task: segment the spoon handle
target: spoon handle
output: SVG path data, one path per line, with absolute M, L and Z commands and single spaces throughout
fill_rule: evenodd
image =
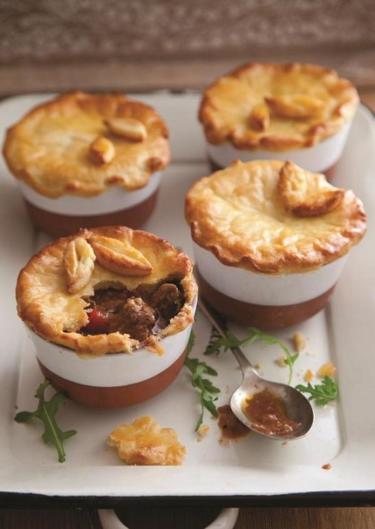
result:
M 227 338 L 227 334 L 221 324 L 213 313 L 209 309 L 205 303 L 199 298 L 198 305 L 200 310 L 206 317 L 211 324 L 218 332 L 223 338 Z M 246 357 L 241 349 L 236 346 L 230 348 L 238 363 L 243 373 L 250 368 L 250 369 L 254 370 L 254 368 L 250 362 Z

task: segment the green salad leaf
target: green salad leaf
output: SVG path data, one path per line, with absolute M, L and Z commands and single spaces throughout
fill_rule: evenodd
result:
M 199 395 L 200 407 L 200 413 L 195 427 L 195 431 L 198 431 L 203 422 L 205 409 L 213 416 L 217 418 L 218 412 L 215 403 L 220 393 L 220 389 L 216 387 L 208 377 L 217 376 L 217 371 L 207 364 L 207 363 L 195 358 L 190 357 L 189 355 L 193 348 L 195 337 L 192 331 L 190 336 L 187 348 L 187 355 L 185 361 L 185 366 L 190 372 L 192 385 Z
M 247 335 L 242 339 L 238 339 L 234 334 L 229 331 L 226 331 L 226 337 L 220 336 L 214 328 L 212 328 L 211 335 L 207 346 L 204 352 L 205 355 L 219 354 L 221 352 L 226 352 L 232 347 L 241 347 L 245 345 L 250 345 L 258 341 L 260 341 L 268 345 L 276 345 L 280 347 L 285 355 L 284 359 L 289 371 L 288 384 L 291 383 L 293 375 L 293 368 L 298 356 L 297 352 L 292 352 L 283 341 L 254 327 L 252 327 L 247 330 Z
M 16 414 L 15 421 L 19 423 L 25 423 L 37 419 L 42 422 L 44 429 L 42 436 L 43 441 L 47 444 L 55 447 L 58 457 L 58 462 L 65 462 L 66 456 L 64 446 L 64 442 L 69 438 L 76 434 L 75 430 L 62 431 L 58 425 L 56 419 L 56 415 L 61 405 L 66 399 L 65 393 L 57 392 L 47 401 L 45 397 L 45 391 L 50 385 L 50 381 L 46 380 L 40 384 L 36 391 L 35 397 L 39 400 L 36 411 L 21 411 Z
M 313 385 L 310 382 L 306 385 L 300 384 L 296 386 L 298 390 L 309 395 L 309 400 L 313 401 L 319 406 L 323 406 L 337 399 L 339 395 L 338 385 L 335 379 L 329 376 L 325 376 L 321 383 Z

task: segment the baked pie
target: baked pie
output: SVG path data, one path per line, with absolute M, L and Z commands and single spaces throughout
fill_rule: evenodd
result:
M 239 159 L 244 162 L 260 159 L 271 159 L 290 160 L 313 172 L 323 172 L 332 176 L 334 166 L 340 157 L 359 99 L 356 89 L 348 80 L 340 78 L 336 72 L 316 65 L 304 64 L 282 64 L 252 63 L 243 66 L 220 78 L 205 90 L 198 115 L 204 129 L 208 144 L 208 153 L 215 169 L 225 167 L 234 160 Z
M 111 395 L 111 386 L 118 386 L 114 401 L 127 404 L 147 398 L 172 381 L 182 366 L 184 354 L 194 316 L 196 297 L 196 286 L 192 273 L 192 265 L 188 257 L 169 243 L 150 233 L 117 226 L 84 230 L 65 238 L 61 238 L 44 248 L 34 256 L 19 274 L 16 293 L 18 313 L 29 329 L 36 348 L 37 357 L 43 371 L 53 384 L 66 390 L 75 399 L 90 404 L 105 406 L 114 399 L 101 396 L 100 391 Z
M 135 228 L 141 226 L 151 214 L 155 204 L 161 171 L 166 167 L 170 159 L 168 131 L 164 122 L 152 107 L 119 94 L 92 94 L 77 92 L 59 96 L 34 108 L 17 123 L 8 130 L 4 146 L 4 156 L 10 170 L 18 180 L 33 222 L 49 234 L 59 236 L 77 231 L 81 227 L 91 227 L 114 224 L 125 224 Z
M 200 281 L 201 293 L 215 309 L 238 322 L 266 328 L 276 328 L 300 322 L 320 310 L 328 300 L 350 249 L 362 239 L 366 230 L 366 215 L 361 202 L 352 191 L 337 188 L 328 183 L 323 175 L 306 171 L 291 162 L 261 160 L 245 163 L 238 161 L 226 168 L 196 182 L 186 196 L 186 218 L 190 226 Z

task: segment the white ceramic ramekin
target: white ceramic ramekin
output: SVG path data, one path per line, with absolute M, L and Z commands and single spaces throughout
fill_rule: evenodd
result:
M 32 221 L 36 227 L 41 229 L 53 237 L 58 237 L 77 231 L 82 227 L 89 228 L 108 225 L 124 225 L 134 228 L 140 228 L 151 215 L 156 203 L 157 194 L 160 182 L 161 173 L 154 173 L 146 186 L 138 190 L 132 191 L 127 191 L 116 186 L 97 196 L 89 197 L 82 197 L 67 195 L 57 198 L 46 197 L 37 192 L 23 181 L 19 181 L 19 185 Z
M 241 324 L 252 325 L 265 329 L 274 329 L 284 327 L 301 322 L 322 309 L 326 304 L 341 273 L 348 255 L 346 255 L 326 265 L 313 270 L 302 273 L 278 274 L 264 274 L 222 264 L 211 252 L 194 243 L 194 254 L 199 276 L 200 293 L 218 312 Z
M 221 168 L 227 167 L 232 161 L 237 160 L 244 162 L 263 159 L 268 159 L 289 160 L 306 169 L 312 172 L 328 173 L 327 178 L 333 177 L 334 167 L 341 155 L 347 139 L 352 121 L 346 123 L 336 134 L 318 143 L 312 147 L 278 152 L 266 150 L 242 150 L 235 148 L 232 144 L 228 143 L 217 145 L 207 143 L 207 147 L 208 155 L 214 166 Z
M 183 366 L 186 349 L 192 326 L 190 325 L 179 333 L 165 337 L 160 341 L 165 351 L 161 356 L 144 348 L 139 349 L 131 353 L 108 354 L 101 356 L 80 356 L 71 350 L 45 340 L 27 328 L 34 346 L 36 357 L 43 373 L 57 389 L 62 389 L 74 400 L 85 405 L 104 408 L 123 407 L 145 401 L 162 391 L 173 381 Z

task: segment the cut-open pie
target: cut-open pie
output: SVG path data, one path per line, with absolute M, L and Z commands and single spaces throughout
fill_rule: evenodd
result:
M 59 239 L 46 247 L 33 257 L 21 272 L 17 284 L 17 303 L 19 315 L 34 332 L 48 341 L 68 347 L 80 353 L 96 355 L 121 352 L 129 353 L 142 346 L 161 353 L 160 338 L 179 333 L 193 322 L 193 307 L 196 295 L 196 286 L 192 273 L 192 265 L 188 257 L 169 243 L 150 233 L 132 230 L 125 227 L 108 227 L 81 231 L 71 236 Z

